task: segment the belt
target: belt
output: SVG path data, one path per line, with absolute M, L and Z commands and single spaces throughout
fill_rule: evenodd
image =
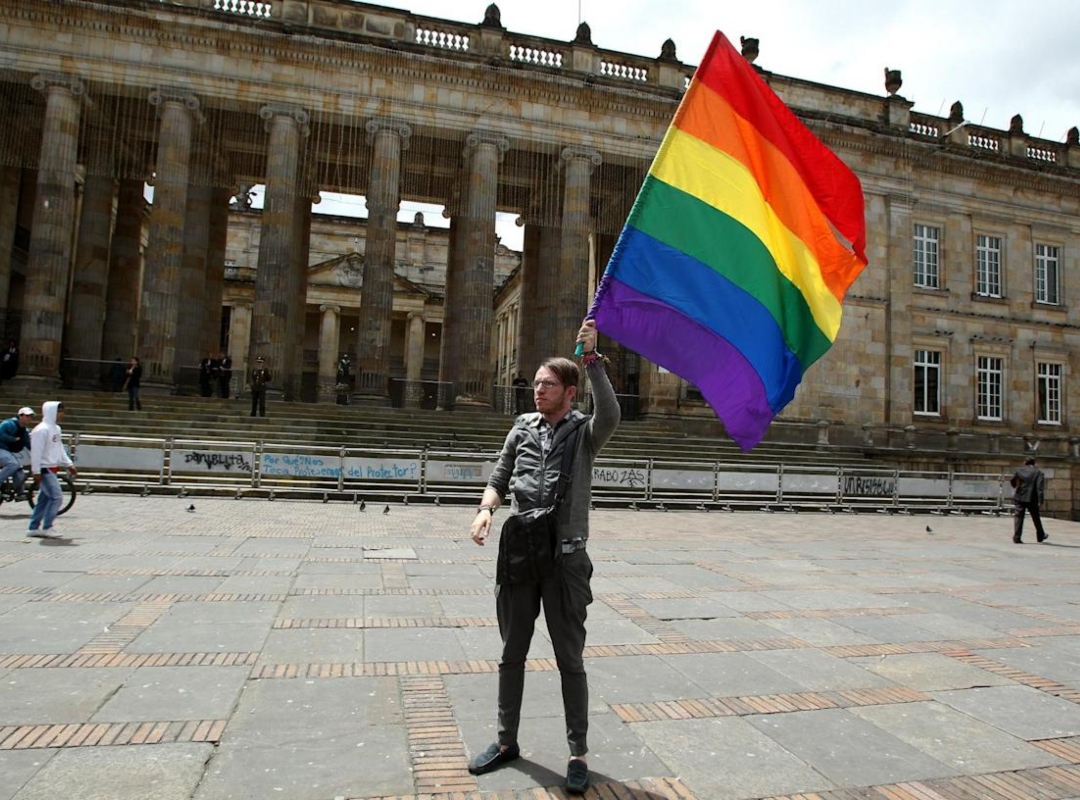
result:
M 47 471 L 51 472 L 55 474 L 59 472 L 59 467 L 53 466 L 51 467 L 44 467 L 43 466 L 42 471 Z
M 586 545 L 586 539 L 582 538 L 574 538 L 576 539 L 562 540 L 561 544 L 562 552 L 565 555 L 581 550 L 585 549 Z

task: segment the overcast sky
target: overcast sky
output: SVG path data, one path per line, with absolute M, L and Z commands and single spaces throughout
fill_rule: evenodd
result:
M 506 30 L 566 41 L 573 39 L 579 20 L 589 23 L 595 46 L 655 58 L 666 38 L 674 40 L 680 61 L 697 65 L 714 31 L 722 30 L 736 45 L 741 35 L 760 39 L 759 67 L 780 74 L 885 96 L 883 69 L 902 69 L 903 85 L 899 93 L 915 103 L 914 111 L 947 117 L 952 102 L 961 100 L 967 121 L 1006 130 L 1013 114 L 1021 113 L 1028 134 L 1063 143 L 1067 130 L 1080 122 L 1080 4 L 1075 0 L 897 0 L 881 3 L 864 0 L 760 0 L 734 4 L 723 0 L 500 0 L 501 21 Z M 480 23 L 490 0 L 405 0 L 384 4 L 418 14 L 467 23 Z M 513 231 L 503 223 L 499 231 L 508 247 L 521 247 Z M 428 222 L 441 223 L 428 213 Z

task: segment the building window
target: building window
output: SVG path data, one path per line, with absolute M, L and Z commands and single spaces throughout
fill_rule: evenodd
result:
M 913 255 L 914 263 L 914 282 L 916 286 L 925 288 L 940 289 L 939 274 L 939 256 L 940 228 L 917 224 L 914 227 Z
M 941 400 L 940 393 L 941 352 L 932 350 L 916 349 L 914 353 L 914 384 L 915 388 L 914 407 L 914 413 L 922 415 L 940 415 Z
M 1002 297 L 1001 272 L 1002 248 L 1002 239 L 996 236 L 978 235 L 976 245 L 976 287 L 975 294 L 979 296 L 998 298 Z
M 1002 400 L 1003 378 L 1003 359 L 999 357 L 979 356 L 977 360 L 977 382 L 976 415 L 979 420 L 1001 421 L 1003 417 Z
M 1062 367 L 1061 363 L 1038 362 L 1037 367 L 1037 419 L 1039 423 L 1044 424 L 1058 425 L 1062 424 Z
M 1035 300 L 1039 303 L 1060 305 L 1060 247 L 1042 244 L 1035 244 Z

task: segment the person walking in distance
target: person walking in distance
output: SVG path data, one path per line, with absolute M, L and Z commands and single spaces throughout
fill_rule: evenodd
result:
M 57 473 L 62 468 L 66 468 L 73 478 L 78 472 L 62 441 L 62 431 L 60 423 L 63 417 L 63 404 L 58 401 L 46 401 L 42 407 L 42 421 L 31 431 L 31 472 L 34 484 L 38 487 L 37 499 L 30 520 L 27 535 L 40 538 L 60 538 L 52 532 L 53 525 L 63 500 L 63 495 Z
M 267 387 L 272 379 L 271 372 L 265 367 L 265 359 L 261 356 L 256 359 L 256 367 L 252 370 L 250 379 L 251 397 L 251 416 L 266 416 L 265 407 L 265 399 Z
M 33 423 L 35 414 L 31 407 L 21 407 L 15 416 L 0 423 L 0 486 L 10 477 L 13 479 L 16 500 L 25 500 L 25 473 L 21 467 L 26 463 L 23 459 L 29 457 L 31 444 L 28 426 Z
M 1010 480 L 1010 484 L 1014 489 L 1014 543 L 1022 543 L 1022 534 L 1025 512 L 1029 512 L 1036 530 L 1037 542 L 1043 542 L 1048 538 L 1041 521 L 1040 508 L 1045 498 L 1045 474 L 1035 466 L 1036 458 L 1030 457 L 1025 460 L 1024 466 L 1018 468 Z
M 483 547 L 491 529 L 492 517 L 509 490 L 511 494 L 511 522 L 503 528 L 497 572 L 496 611 L 503 645 L 498 678 L 498 739 L 469 763 L 469 772 L 484 774 L 520 757 L 518 730 L 520 720 L 526 660 L 537 616 L 542 606 L 560 674 L 570 760 L 567 766 L 566 789 L 573 794 L 585 793 L 590 779 L 586 760 L 589 699 L 583 656 L 587 607 L 592 601 L 590 582 L 594 568 L 587 552 L 593 461 L 612 435 L 620 419 L 620 410 L 603 361 L 595 348 L 597 333 L 593 321 L 585 320 L 576 339 L 583 344 L 583 366 L 593 391 L 594 413 L 591 418 L 572 408 L 581 374 L 578 365 L 567 358 L 549 358 L 541 364 L 532 381 L 536 411 L 520 416 L 507 436 L 470 529 L 473 542 Z M 554 544 L 556 561 L 545 560 L 543 576 L 532 580 L 510 573 L 511 535 L 527 535 L 521 524 L 535 510 L 550 506 L 558 488 L 562 503 L 555 503 L 558 535 Z M 565 470 L 570 481 L 559 477 Z
M 139 392 L 141 381 L 142 369 L 139 357 L 133 356 L 130 360 L 126 372 L 125 384 L 127 389 L 129 400 L 129 411 L 141 410 L 141 403 Z

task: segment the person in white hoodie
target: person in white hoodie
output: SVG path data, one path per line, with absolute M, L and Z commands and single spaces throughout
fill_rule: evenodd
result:
M 29 523 L 28 536 L 43 538 L 59 538 L 58 534 L 52 533 L 53 524 L 62 503 L 63 495 L 57 474 L 60 468 L 66 468 L 73 477 L 77 471 L 62 442 L 62 431 L 59 423 L 63 417 L 63 404 L 58 401 L 46 401 L 42 407 L 42 421 L 31 431 L 31 472 L 34 484 L 38 489 L 37 500 Z

